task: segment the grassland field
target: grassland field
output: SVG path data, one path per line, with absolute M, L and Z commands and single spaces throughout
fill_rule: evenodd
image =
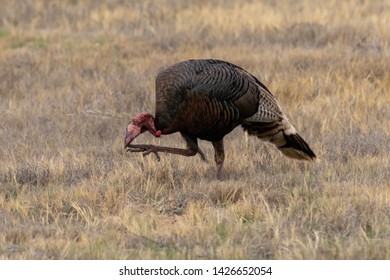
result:
M 151 0 L 139 1 L 80 1 L 6 0 L 1 2 L 0 25 L 0 259 L 390 259 L 390 2 L 378 0 L 324 1 L 228 1 Z M 315 164 L 298 162 L 286 158 L 272 145 L 246 135 L 239 127 L 225 138 L 226 159 L 221 182 L 216 180 L 212 145 L 204 140 L 199 145 L 210 161 L 205 164 L 198 156 L 190 158 L 161 153 L 161 163 L 153 157 L 126 153 L 123 148 L 124 130 L 131 117 L 140 111 L 154 112 L 154 82 L 158 71 L 177 62 L 194 58 L 218 58 L 237 64 L 258 77 L 274 94 L 293 124 L 321 159 Z M 185 142 L 176 134 L 157 139 L 145 134 L 136 139 L 136 143 L 151 143 L 184 148 Z

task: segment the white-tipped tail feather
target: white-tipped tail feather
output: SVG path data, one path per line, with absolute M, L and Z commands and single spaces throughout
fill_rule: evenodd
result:
M 289 134 L 291 135 L 284 134 L 284 139 L 286 143 L 282 146 L 278 146 L 278 149 L 286 156 L 292 158 L 303 160 L 314 161 L 316 158 L 316 156 L 309 146 L 305 141 L 299 134 L 295 133 L 296 134 Z
M 283 129 L 285 134 L 287 135 L 296 134 L 296 131 L 294 127 L 289 123 L 287 118 L 283 118 L 281 122 L 281 125 Z
M 280 120 L 275 122 L 244 122 L 242 126 L 247 131 L 249 135 L 254 135 L 263 140 L 264 141 L 268 141 L 276 145 L 277 148 L 286 156 L 292 158 L 303 160 L 307 160 L 312 161 L 316 159 L 316 156 L 304 139 L 298 134 L 293 126 L 292 126 L 285 117 Z

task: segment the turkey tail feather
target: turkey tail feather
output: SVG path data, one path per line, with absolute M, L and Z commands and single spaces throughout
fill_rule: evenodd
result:
M 311 149 L 304 139 L 296 132 L 294 127 L 285 119 L 281 119 L 280 121 L 270 122 L 257 122 L 243 123 L 242 126 L 244 130 L 248 132 L 248 134 L 256 136 L 264 141 L 268 141 L 276 145 L 279 150 L 286 156 L 292 158 L 303 160 L 314 161 L 316 157 L 315 153 Z
M 284 133 L 283 134 L 284 138 L 286 142 L 287 143 L 277 148 L 286 156 L 293 158 L 312 161 L 316 159 L 316 156 L 309 146 L 302 137 L 298 134 L 297 133 L 288 135 Z

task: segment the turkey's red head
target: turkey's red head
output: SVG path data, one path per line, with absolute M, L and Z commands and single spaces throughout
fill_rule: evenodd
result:
M 154 123 L 154 117 L 150 114 L 146 112 L 143 112 L 138 114 L 130 121 L 126 130 L 126 134 L 124 143 L 125 147 L 125 148 L 140 134 L 146 131 L 148 131 L 156 137 L 160 137 L 161 133 L 161 131 L 160 130 L 156 130 Z

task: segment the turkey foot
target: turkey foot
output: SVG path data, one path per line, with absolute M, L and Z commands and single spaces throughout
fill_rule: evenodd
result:
M 158 152 L 162 152 L 176 154 L 185 156 L 189 157 L 190 156 L 195 156 L 198 152 L 200 156 L 204 161 L 208 161 L 207 160 L 203 152 L 198 148 L 198 150 L 194 150 L 189 148 L 187 149 L 173 148 L 172 147 L 158 146 L 146 144 L 140 145 L 131 144 L 127 146 L 127 151 L 130 152 L 143 152 L 143 156 L 146 156 L 150 154 L 150 153 L 154 153 L 157 158 L 158 161 L 160 161 L 160 157 L 158 153 Z
M 160 157 L 158 153 L 159 150 L 155 148 L 159 148 L 158 146 L 157 146 L 145 144 L 143 145 L 128 145 L 127 153 L 128 152 L 143 152 L 143 158 L 151 153 L 154 153 L 157 159 L 157 161 L 160 161 Z

